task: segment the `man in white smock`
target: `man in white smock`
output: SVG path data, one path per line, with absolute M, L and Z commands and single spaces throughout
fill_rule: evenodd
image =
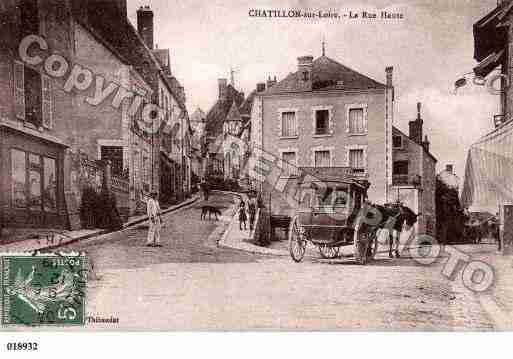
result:
M 151 198 L 147 202 L 147 213 L 149 220 L 149 227 L 147 241 L 146 246 L 155 246 L 160 247 L 160 234 L 162 223 L 160 206 L 157 199 L 157 192 L 151 192 Z

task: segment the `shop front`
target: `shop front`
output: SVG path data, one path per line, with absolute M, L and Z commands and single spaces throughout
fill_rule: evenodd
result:
M 31 135 L 29 130 L 18 129 L 7 126 L 1 126 L 1 149 L 0 154 L 1 182 L 1 191 L 0 195 L 3 227 L 57 228 L 67 228 L 67 220 L 64 202 L 64 196 L 63 185 L 64 181 L 63 168 L 64 150 L 66 146 L 43 136 L 38 137 Z

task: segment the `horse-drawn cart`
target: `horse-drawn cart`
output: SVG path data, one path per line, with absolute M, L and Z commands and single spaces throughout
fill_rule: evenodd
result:
M 307 242 L 317 246 L 321 256 L 328 259 L 338 258 L 340 247 L 354 245 L 355 251 L 355 259 L 363 265 L 373 253 L 369 248 L 374 232 L 360 221 L 358 217 L 359 212 L 363 205 L 366 198 L 369 186 L 368 182 L 348 173 L 341 175 L 326 175 L 318 172 L 313 176 L 308 176 L 299 183 L 299 206 L 291 220 L 289 231 L 289 248 L 292 259 L 297 262 L 301 261 L 305 254 Z

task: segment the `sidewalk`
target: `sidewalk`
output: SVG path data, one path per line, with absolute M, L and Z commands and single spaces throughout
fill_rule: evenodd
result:
M 232 217 L 227 229 L 219 241 L 218 245 L 221 247 L 225 247 L 244 251 L 257 254 L 280 256 L 289 256 L 288 251 L 269 248 L 256 245 L 252 243 L 254 239 L 254 231 L 249 230 L 249 223 L 248 226 L 248 230 L 240 230 L 238 218 L 236 212 L 238 204 L 235 204 L 232 213 Z M 240 197 L 246 202 L 248 201 L 247 195 L 243 193 L 230 192 L 222 191 L 223 193 L 230 194 Z
M 33 238 L 15 242 L 8 243 L 4 245 L 0 245 L 0 253 L 15 253 L 28 252 L 46 249 L 44 250 L 52 249 L 81 240 L 83 240 L 109 233 L 109 231 L 105 229 L 82 229 L 84 230 L 68 231 L 64 230 L 54 231 L 45 230 L 38 238 Z M 194 195 L 191 199 L 170 207 L 162 211 L 163 214 L 170 213 L 195 202 L 199 197 Z M 131 217 L 129 221 L 123 224 L 123 229 L 142 223 L 148 220 L 147 214 L 135 217 Z

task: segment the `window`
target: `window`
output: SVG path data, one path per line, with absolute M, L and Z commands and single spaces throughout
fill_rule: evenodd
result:
M 24 69 L 24 81 L 25 103 L 25 121 L 32 124 L 37 128 L 42 127 L 42 86 L 41 75 L 36 71 L 30 68 L 25 66 Z
M 403 147 L 402 144 L 402 136 L 395 135 L 394 137 L 393 135 L 393 148 L 399 148 L 399 149 Z
M 307 71 L 305 71 L 301 74 L 303 74 L 303 81 L 309 81 L 309 72 Z
M 57 188 L 58 184 L 57 179 L 56 163 L 55 159 L 14 149 L 11 149 L 11 206 L 15 208 L 25 208 L 34 211 L 57 212 L 58 208 L 57 195 Z
M 294 112 L 288 111 L 290 112 L 283 112 L 281 115 L 281 122 L 282 128 L 281 126 L 282 131 L 281 136 L 284 137 L 296 137 L 297 135 L 297 130 L 296 113 Z
M 123 147 L 119 146 L 101 146 L 101 161 L 111 161 L 111 167 L 112 175 L 117 176 L 121 176 L 123 173 Z
M 12 207 L 19 208 L 25 208 L 27 204 L 26 191 L 26 165 L 25 152 L 13 149 L 11 152 L 11 189 Z
M 349 152 L 349 165 L 355 172 L 359 172 L 361 173 L 365 172 L 364 155 L 364 150 L 362 149 L 350 149 Z
M 39 21 L 38 4 L 38 0 L 22 0 L 20 8 L 21 21 L 21 25 L 22 35 L 25 36 L 32 34 L 39 34 Z
M 318 135 L 325 135 L 329 133 L 329 110 L 318 110 L 316 111 L 315 112 L 315 134 Z
M 408 175 L 408 161 L 395 161 L 393 164 L 393 175 Z
M 364 115 L 364 109 L 362 108 L 351 108 L 348 113 L 349 119 L 349 133 L 354 134 L 362 134 L 366 133 L 366 127 Z
M 296 176 L 298 171 L 297 172 L 296 152 L 283 152 L 282 155 L 283 167 L 283 171 L 284 177 L 289 177 Z
M 15 109 L 16 117 L 35 128 L 45 127 L 49 129 L 53 127 L 52 94 L 52 89 L 50 77 L 41 74 L 29 67 L 24 66 L 22 62 L 14 62 L 14 81 Z
M 314 166 L 317 167 L 329 167 L 331 166 L 330 155 L 330 151 L 323 150 L 321 151 L 315 151 L 314 156 L 315 156 L 314 161 Z

